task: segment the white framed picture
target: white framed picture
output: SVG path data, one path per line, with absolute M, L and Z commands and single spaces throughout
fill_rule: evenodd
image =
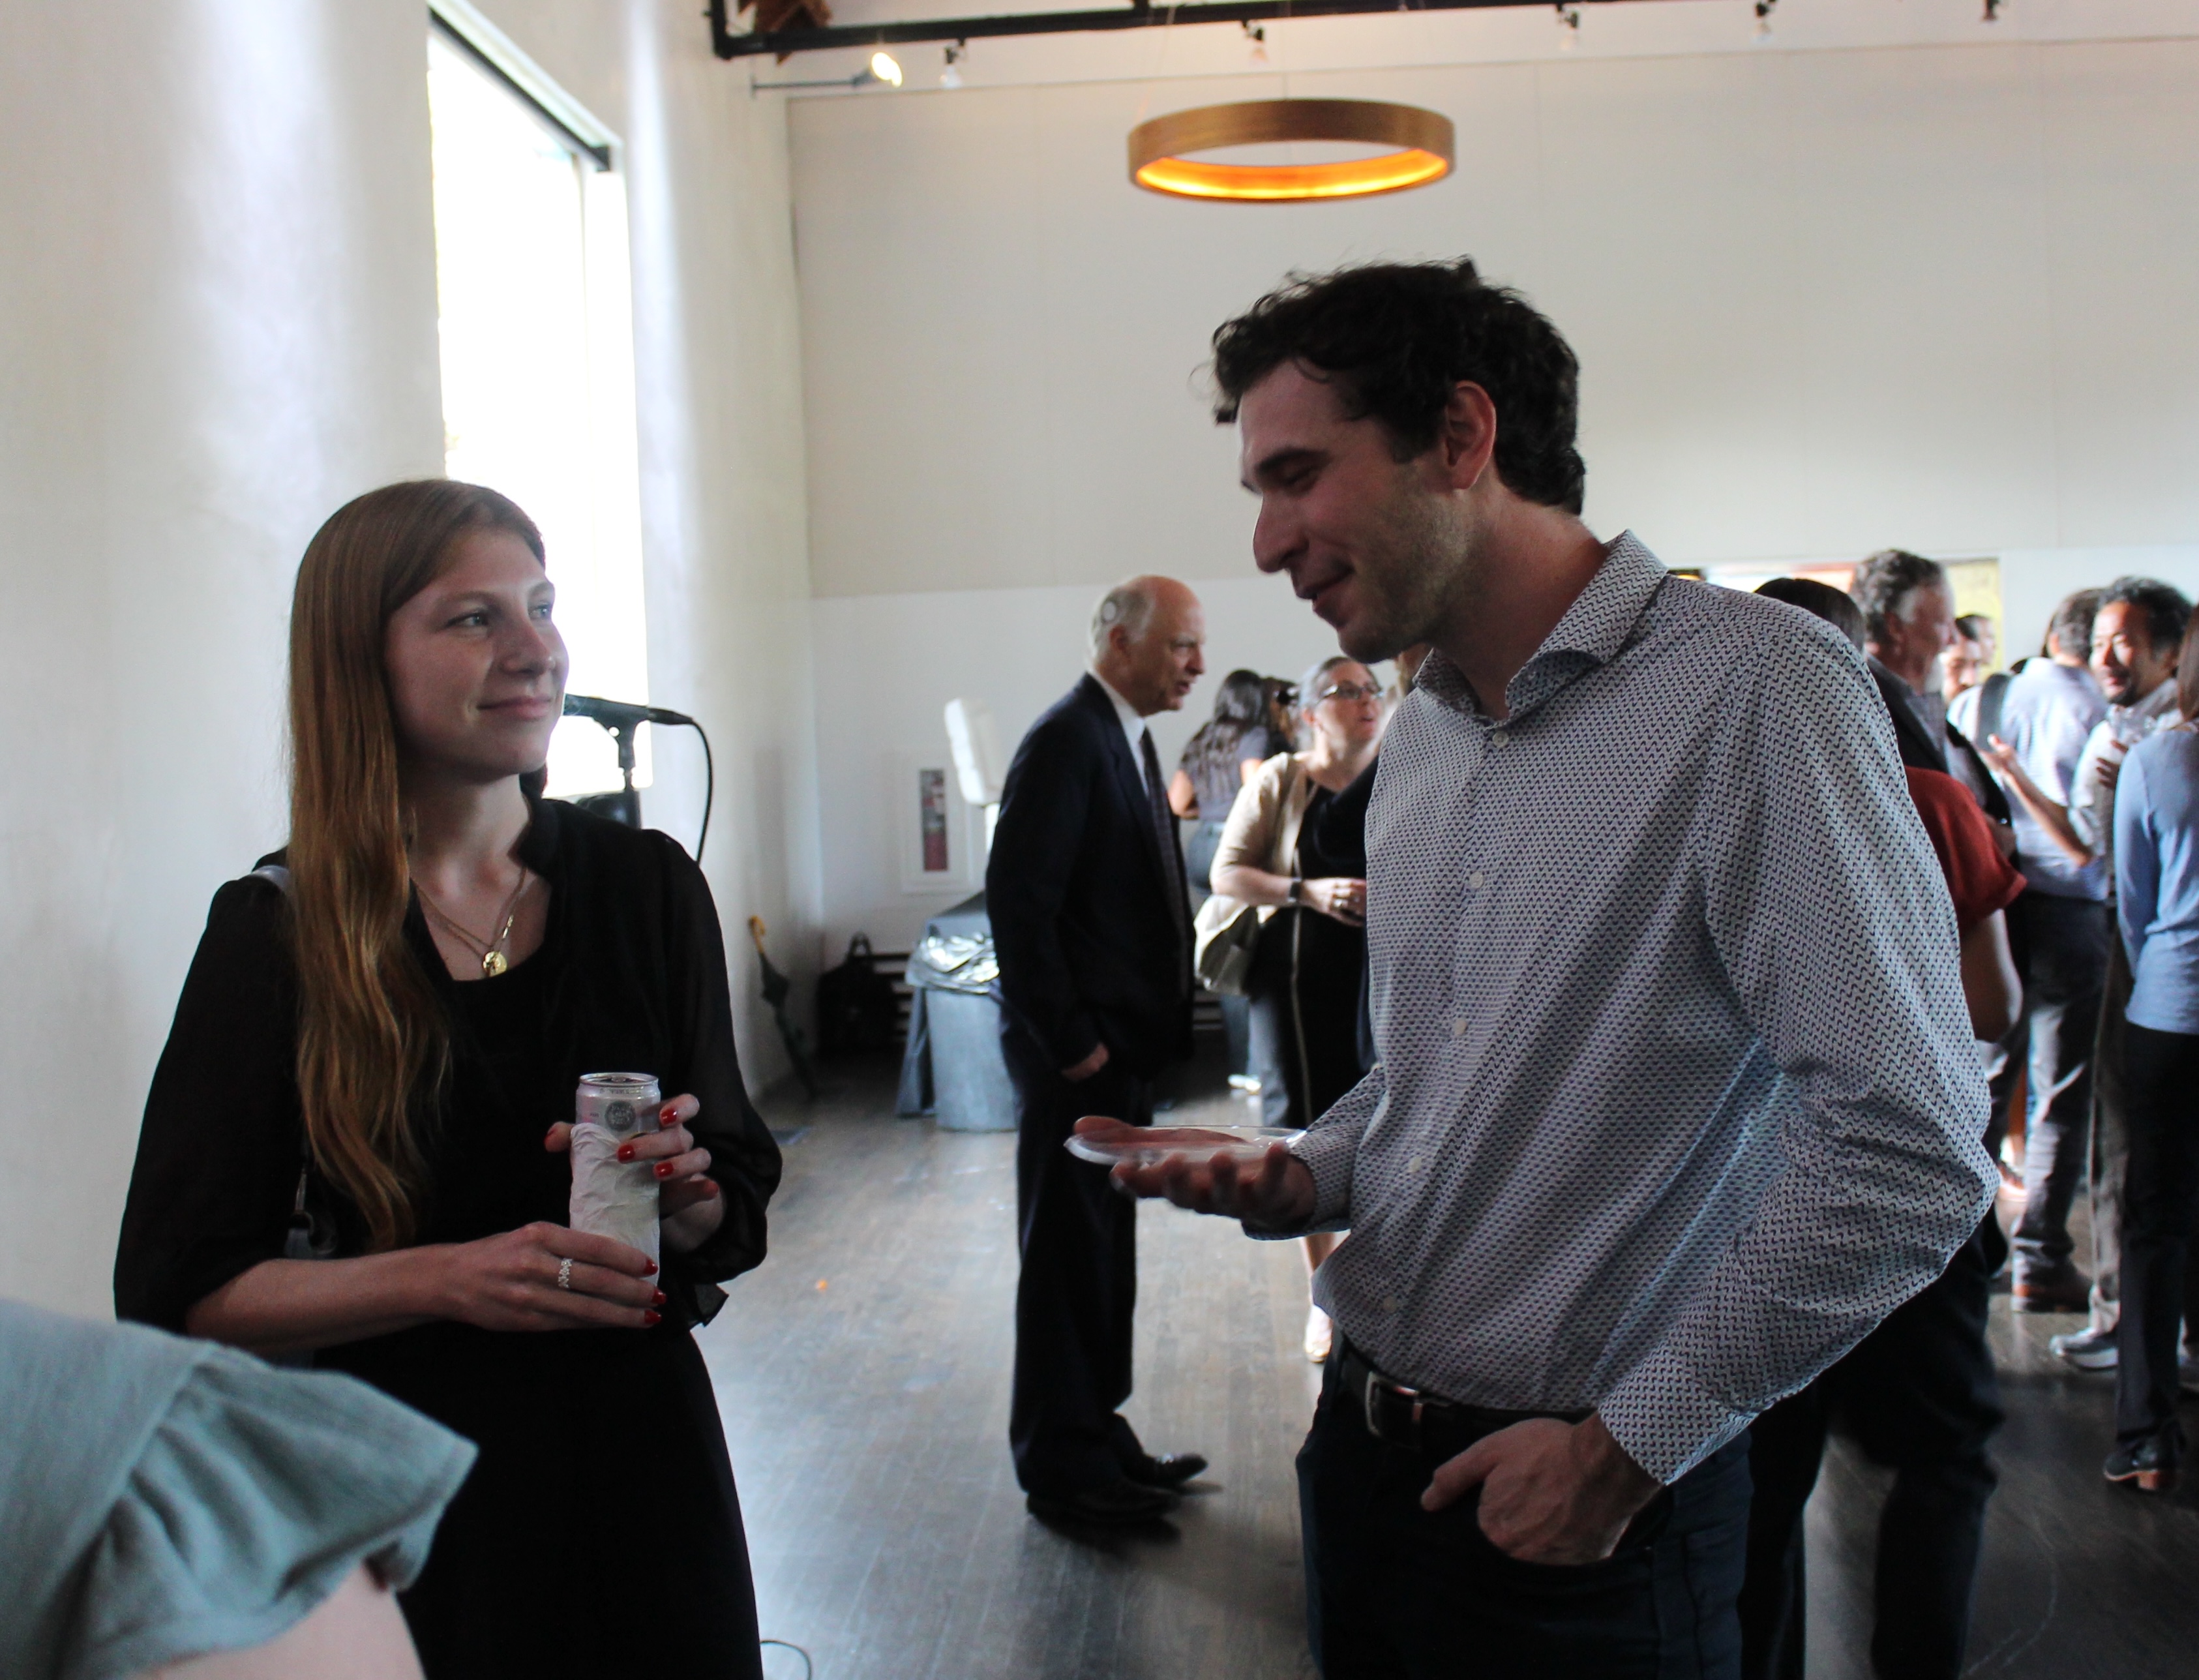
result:
M 980 825 L 976 814 L 964 800 L 950 753 L 944 744 L 934 753 L 901 752 L 887 755 L 889 816 L 899 860 L 901 889 L 904 893 L 928 895 L 975 891 L 982 878 Z

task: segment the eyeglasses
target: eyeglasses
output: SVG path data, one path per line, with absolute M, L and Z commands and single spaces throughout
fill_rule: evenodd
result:
M 1317 697 L 1316 703 L 1333 698 L 1341 698 L 1349 703 L 1379 699 L 1383 692 L 1378 686 L 1344 683 L 1322 690 Z

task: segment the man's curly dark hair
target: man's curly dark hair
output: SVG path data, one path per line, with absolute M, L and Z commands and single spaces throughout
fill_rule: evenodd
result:
M 2133 605 L 2144 615 L 2152 649 L 2163 654 L 2181 645 L 2192 610 L 2191 603 L 2175 587 L 2155 579 L 2127 575 L 2115 579 L 2101 592 L 2093 615 L 2112 604 Z
M 1246 392 L 1286 361 L 1338 387 L 1350 419 L 1374 418 L 1385 428 L 1397 460 L 1409 460 L 1433 446 L 1456 383 L 1472 382 L 1487 391 L 1497 415 L 1494 466 L 1503 483 L 1521 498 L 1578 514 L 1583 505 L 1585 467 L 1576 448 L 1578 362 L 1558 330 L 1515 290 L 1484 283 L 1470 258 L 1444 263 L 1366 265 L 1315 277 L 1299 275 L 1216 330 L 1213 338 L 1216 423 L 1233 423 Z

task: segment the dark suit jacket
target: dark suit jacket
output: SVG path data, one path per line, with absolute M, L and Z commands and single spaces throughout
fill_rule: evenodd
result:
M 1943 753 L 1918 715 L 1907 685 L 1875 658 L 1866 662 L 1893 721 L 1899 755 L 1904 766 L 1953 775 L 1969 787 L 1988 817 L 2004 825 L 2012 820 L 2006 796 L 1972 744 L 1951 724 L 1947 726 L 1948 750 Z
M 1089 674 L 1035 722 L 1022 741 L 1008 773 L 987 871 L 987 900 L 1011 1030 L 1026 1035 L 1056 1070 L 1076 1065 L 1101 1042 L 1133 1072 L 1148 1077 L 1190 1051 L 1189 952 L 1164 895 L 1184 893 L 1182 866 L 1172 825 L 1167 856 L 1158 843 L 1140 773 L 1110 697 Z

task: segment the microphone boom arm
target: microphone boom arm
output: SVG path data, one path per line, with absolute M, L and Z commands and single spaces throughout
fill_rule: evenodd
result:
M 639 795 L 633 782 L 635 762 L 634 742 L 639 724 L 645 722 L 692 727 L 701 739 L 706 759 L 705 807 L 694 856 L 699 864 L 707 838 L 715 797 L 715 761 L 706 732 L 694 718 L 675 710 L 569 693 L 563 697 L 563 715 L 586 718 L 605 729 L 614 738 L 623 785 L 616 794 L 598 796 L 612 808 L 610 813 L 631 826 L 640 827 Z

